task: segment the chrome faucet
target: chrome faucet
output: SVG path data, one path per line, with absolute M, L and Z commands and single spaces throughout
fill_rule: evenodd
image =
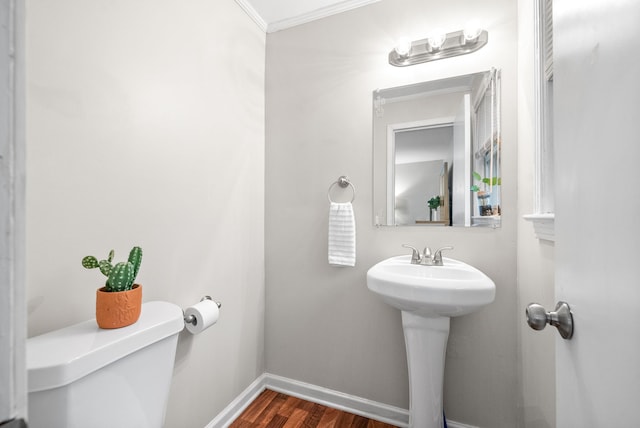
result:
M 403 244 L 402 247 L 412 249 L 412 253 L 411 264 L 421 264 L 422 258 L 421 254 L 420 253 L 416 248 L 412 246 L 407 244 Z
M 451 250 L 455 249 L 451 246 L 446 246 L 436 250 L 437 251 L 433 254 L 432 261 L 432 265 L 435 266 L 443 266 L 442 253 L 443 250 Z
M 443 250 L 453 250 L 453 246 L 447 246 L 440 248 L 433 253 L 429 247 L 425 247 L 422 254 L 414 247 L 407 244 L 403 244 L 402 247 L 411 249 L 412 251 L 411 264 L 414 264 L 430 266 L 443 266 L 442 253 Z

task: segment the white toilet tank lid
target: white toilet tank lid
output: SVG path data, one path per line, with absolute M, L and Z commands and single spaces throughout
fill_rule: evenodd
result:
M 100 329 L 97 325 L 95 319 L 90 320 L 61 329 L 27 339 L 27 350 L 28 392 L 34 392 L 64 386 L 93 372 L 127 355 L 165 338 L 178 333 L 184 328 L 183 309 L 169 302 L 155 301 L 143 304 L 139 320 L 132 325 L 117 329 Z

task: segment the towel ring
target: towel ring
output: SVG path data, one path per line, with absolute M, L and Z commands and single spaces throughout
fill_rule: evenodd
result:
M 352 202 L 355 200 L 356 192 L 355 186 L 351 182 L 347 176 L 340 176 L 337 180 L 330 185 L 327 195 L 330 202 L 334 202 L 331 198 L 330 194 L 332 189 L 336 184 L 340 186 L 341 188 L 345 188 L 349 186 L 351 186 L 353 193 L 353 194 L 352 198 L 350 202 Z

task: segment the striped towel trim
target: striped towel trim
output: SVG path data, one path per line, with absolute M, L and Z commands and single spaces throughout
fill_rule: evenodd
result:
M 354 212 L 351 202 L 341 203 L 331 202 L 329 216 L 328 247 L 328 261 L 330 265 L 345 266 L 355 266 L 356 248 L 356 233 Z

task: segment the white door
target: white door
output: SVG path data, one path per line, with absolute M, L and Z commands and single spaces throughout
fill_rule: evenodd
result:
M 554 138 L 556 150 L 556 298 L 570 303 L 574 318 L 575 330 L 572 340 L 563 340 L 558 336 L 556 346 L 557 428 L 640 427 L 640 38 L 637 33 L 640 20 L 640 2 L 636 0 L 554 0 Z

